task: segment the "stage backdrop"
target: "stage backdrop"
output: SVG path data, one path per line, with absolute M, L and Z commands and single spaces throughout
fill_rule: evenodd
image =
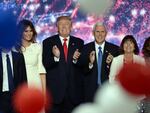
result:
M 12 13 L 18 17 L 18 21 L 24 18 L 31 20 L 34 24 L 38 33 L 38 38 L 37 38 L 39 42 L 42 42 L 42 40 L 56 33 L 56 29 L 55 25 L 56 19 L 59 16 L 64 15 L 68 15 L 72 17 L 73 21 L 73 27 L 72 34 L 81 38 L 87 43 L 93 40 L 92 33 L 91 35 L 92 27 L 96 22 L 101 21 L 105 23 L 108 30 L 108 33 L 107 40 L 116 44 L 119 45 L 122 39 L 126 34 L 130 34 L 135 36 L 139 46 L 141 48 L 146 37 L 150 36 L 150 0 L 112 0 L 113 4 L 109 9 L 110 9 L 107 13 L 98 15 L 91 14 L 85 13 L 82 10 L 78 0 L 0 0 L 0 9 L 5 9 L 3 10 L 12 9 Z M 99 3 L 101 8 L 103 4 Z

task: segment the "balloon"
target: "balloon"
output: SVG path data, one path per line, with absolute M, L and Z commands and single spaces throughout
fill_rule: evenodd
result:
M 137 106 L 138 102 L 137 97 L 131 96 L 133 95 L 128 94 L 128 92 L 124 91 L 124 90 L 120 85 L 119 83 L 109 84 L 108 82 L 106 83 L 100 88 L 98 90 L 95 96 L 94 101 L 99 107 L 98 106 L 99 110 L 100 110 L 104 113 L 135 113 L 137 109 Z
M 150 95 L 150 71 L 148 67 L 138 64 L 129 64 L 125 66 L 120 70 L 120 71 L 117 77 L 118 80 L 122 86 L 126 90 L 131 93 L 135 95 L 141 95 L 143 94 Z
M 19 87 L 16 91 L 14 95 L 13 101 L 14 103 L 14 107 L 16 110 L 17 111 L 21 113 L 37 113 L 41 111 L 44 107 L 45 103 L 45 99 L 44 95 L 41 90 L 38 89 L 33 87 L 34 88 L 28 88 L 27 85 L 22 85 L 24 86 Z
M 18 39 L 19 37 L 17 35 L 17 27 L 16 23 L 17 25 L 16 21 L 17 23 L 17 18 L 13 15 L 12 11 L 8 10 L 4 11 L 6 10 L 0 10 L 0 38 L 1 36 L 0 47 L 2 48 L 9 49 L 13 47 L 17 42 L 19 39 Z
M 93 14 L 100 15 L 106 13 L 106 11 L 107 11 L 112 7 L 114 3 L 113 4 L 113 0 L 78 0 L 78 1 L 80 5 L 81 10 L 85 11 L 84 12 Z

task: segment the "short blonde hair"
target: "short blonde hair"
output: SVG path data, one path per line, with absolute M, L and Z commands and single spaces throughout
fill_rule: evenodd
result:
M 61 16 L 57 18 L 56 25 L 57 27 L 58 22 L 61 20 L 69 20 L 71 23 L 72 25 L 72 18 L 71 20 L 70 16 Z

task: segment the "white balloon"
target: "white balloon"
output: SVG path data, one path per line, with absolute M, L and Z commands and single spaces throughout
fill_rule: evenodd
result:
M 85 103 L 87 104 L 82 104 L 74 109 L 72 112 L 73 113 L 103 113 L 99 111 L 101 110 L 99 110 L 97 104 L 91 103 Z
M 107 83 L 97 91 L 94 101 L 96 102 L 94 103 L 97 103 L 101 110 L 105 113 L 135 113 L 137 111 L 137 107 L 138 103 L 137 98 L 129 94 L 125 91 L 122 88 L 119 84 L 120 83 L 116 83 L 112 84 Z
M 109 10 L 113 5 L 114 3 L 113 2 L 115 1 L 111 0 L 78 0 L 78 1 L 80 5 L 81 10 L 85 11 L 84 12 L 98 15 L 104 14 L 105 12 L 109 11 Z

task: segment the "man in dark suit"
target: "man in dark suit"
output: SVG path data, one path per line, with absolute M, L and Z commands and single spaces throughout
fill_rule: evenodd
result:
M 93 98 L 96 91 L 98 87 L 104 83 L 108 78 L 110 67 L 111 62 L 113 58 L 119 54 L 119 47 L 115 45 L 110 43 L 105 40 L 107 33 L 105 26 L 104 27 L 103 23 L 96 23 L 93 28 L 93 35 L 95 39 L 95 41 L 89 43 L 84 46 L 81 56 L 81 60 L 84 68 L 84 86 L 85 102 L 89 102 L 93 101 Z
M 11 51 L 10 49 L 0 49 L 0 112 L 5 113 L 14 113 L 14 111 L 12 103 L 12 97 L 14 93 L 15 89 L 27 80 L 26 75 L 26 71 L 24 59 L 23 55 L 19 53 Z
M 82 82 L 83 79 L 78 66 L 78 59 L 80 56 L 80 50 L 83 46 L 84 42 L 80 39 L 70 35 L 72 24 L 70 17 L 66 16 L 62 16 L 57 18 L 56 27 L 57 25 L 58 34 L 50 37 L 44 40 L 43 43 L 43 64 L 45 67 L 47 73 L 46 76 L 46 82 L 48 90 L 51 92 L 53 101 L 53 105 L 51 113 L 70 113 L 75 106 L 79 104 L 82 100 L 82 94 L 81 96 L 83 90 L 82 87 L 83 87 Z

